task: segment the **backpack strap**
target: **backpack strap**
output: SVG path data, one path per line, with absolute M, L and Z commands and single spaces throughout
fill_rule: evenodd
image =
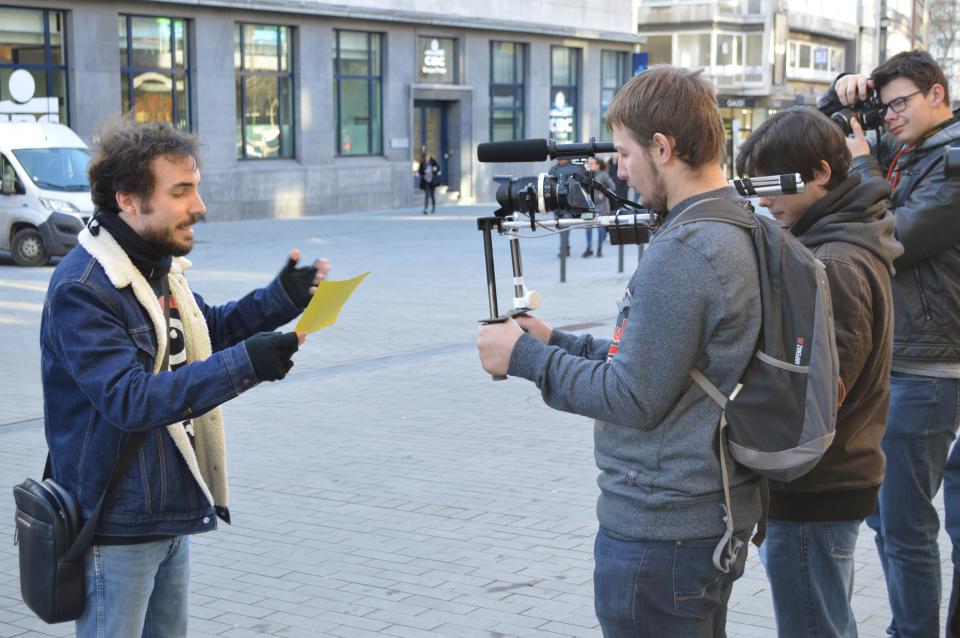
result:
M 718 428 L 719 450 L 719 457 L 724 497 L 724 503 L 721 507 L 721 516 L 725 524 L 725 531 L 713 554 L 713 562 L 716 568 L 726 574 L 734 564 L 745 543 L 734 536 L 734 526 L 729 485 L 729 474 L 724 450 L 726 446 L 725 432 L 727 424 L 725 413 L 725 407 L 728 400 L 700 371 L 694 368 L 688 373 L 691 377 L 721 409 L 721 413 Z M 734 391 L 733 396 L 739 391 L 739 385 Z
M 749 211 L 741 203 L 725 198 L 716 197 L 700 200 L 695 202 L 679 213 L 676 218 L 668 223 L 660 232 L 664 232 L 683 225 L 700 221 L 716 221 L 739 226 L 749 230 L 753 229 L 757 225 Z M 708 209 L 703 209 L 701 205 L 710 203 L 713 205 Z

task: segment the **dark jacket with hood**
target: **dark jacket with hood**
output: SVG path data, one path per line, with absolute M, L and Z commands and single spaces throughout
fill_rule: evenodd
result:
M 876 153 L 853 158 L 852 169 L 862 177 L 885 177 L 895 157 L 900 174 L 891 196 L 891 207 L 896 223 L 896 236 L 905 251 L 895 262 L 896 274 L 893 280 L 895 319 L 894 358 L 911 363 L 960 362 L 960 224 L 957 217 L 960 206 L 960 179 L 944 176 L 944 147 L 960 145 L 960 110 L 951 119 L 919 142 L 916 148 L 897 156 L 902 147 L 892 136 L 885 134 L 879 140 L 879 163 Z M 828 114 L 843 108 L 833 87 L 818 103 L 818 108 Z
M 771 518 L 786 520 L 853 520 L 866 517 L 875 509 L 878 488 L 884 476 L 884 458 L 881 448 L 890 396 L 889 377 L 893 339 L 893 318 L 891 284 L 894 260 L 904 251 L 894 237 L 895 221 L 885 206 L 890 192 L 888 183 L 881 178 L 860 179 L 858 175 L 852 175 L 808 209 L 790 230 L 824 264 L 829 282 L 834 316 L 842 386 L 834 441 L 817 466 L 805 476 L 788 484 L 771 483 Z

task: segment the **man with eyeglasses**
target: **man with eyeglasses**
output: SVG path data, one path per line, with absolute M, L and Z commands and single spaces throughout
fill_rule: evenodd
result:
M 870 90 L 876 90 L 884 107 L 884 133 L 879 140 L 868 140 L 857 121 L 850 121 L 854 133 L 847 140 L 853 158 L 851 167 L 864 178 L 879 175 L 887 178 L 892 190 L 891 205 L 896 223 L 896 235 L 905 253 L 894 261 L 893 297 L 895 315 L 890 407 L 882 447 L 886 457 L 886 476 L 879 492 L 877 510 L 866 521 L 875 532 L 893 617 L 888 629 L 888 636 L 940 636 L 939 610 L 941 597 L 940 560 L 937 539 L 940 522 L 932 501 L 943 480 L 945 462 L 958 426 L 958 401 L 960 394 L 960 181 L 943 176 L 944 146 L 960 144 L 960 118 L 950 110 L 948 83 L 942 70 L 927 52 L 916 50 L 897 54 L 875 69 L 871 76 L 845 74 L 836 81 L 832 98 L 848 106 L 866 99 Z M 871 144 L 880 145 L 875 158 L 871 153 Z

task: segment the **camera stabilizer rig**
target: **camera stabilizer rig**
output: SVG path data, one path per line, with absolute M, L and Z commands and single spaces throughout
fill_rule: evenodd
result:
M 642 208 L 639 204 L 617 196 L 593 179 L 582 164 L 555 165 L 549 172 L 529 177 L 495 176 L 498 185 L 497 200 L 501 207 L 492 216 L 477 218 L 477 228 L 483 235 L 489 314 L 481 323 L 499 323 L 539 307 L 540 294 L 527 288 L 524 279 L 520 246 L 521 230 L 558 232 L 574 228 L 603 227 L 607 229 L 612 244 L 646 244 L 662 220 L 665 214 Z M 599 153 L 614 153 L 613 144 L 592 141 L 582 144 L 559 144 L 542 139 L 482 144 L 478 145 L 478 159 L 482 162 L 544 161 L 548 158 L 571 158 L 584 159 Z M 775 176 L 736 179 L 729 182 L 744 198 L 802 193 L 803 183 L 798 173 Z M 499 311 L 493 250 L 493 231 L 509 237 L 514 291 L 511 310 L 501 316 Z M 611 215 L 596 215 L 591 195 L 598 191 L 620 207 Z M 494 376 L 496 381 L 507 377 Z

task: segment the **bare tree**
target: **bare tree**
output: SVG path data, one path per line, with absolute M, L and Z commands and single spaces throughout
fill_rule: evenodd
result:
M 956 62 L 957 50 L 960 45 L 960 2 L 956 0 L 931 0 L 928 9 L 928 27 L 930 52 L 940 65 L 952 87 L 951 93 L 955 96 L 960 95 L 960 80 L 957 76 L 957 66 Z

